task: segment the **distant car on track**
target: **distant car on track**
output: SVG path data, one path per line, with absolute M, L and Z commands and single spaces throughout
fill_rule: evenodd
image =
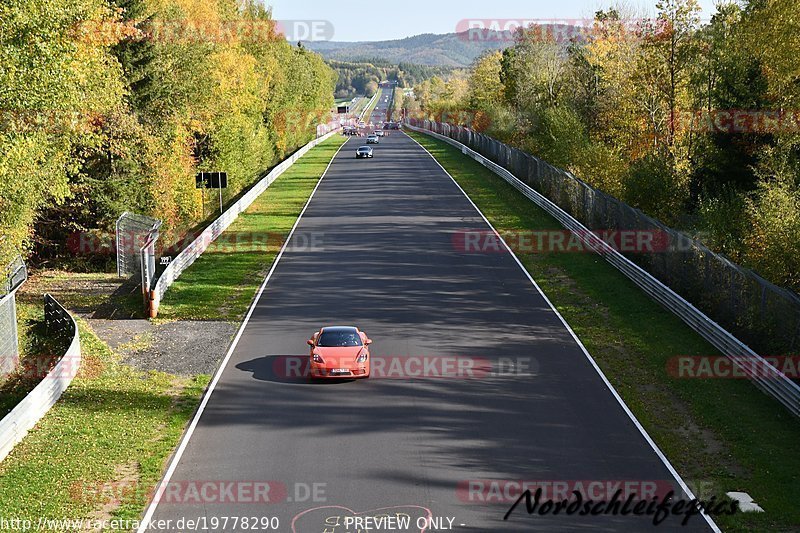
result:
M 374 133 L 375 136 L 380 137 L 384 137 L 385 134 L 383 130 L 376 130 Z
M 368 136 L 366 140 L 367 144 L 379 144 L 379 140 L 377 135 L 373 134 Z
M 309 375 L 312 379 L 319 378 L 367 378 L 370 374 L 370 356 L 368 347 L 372 342 L 365 333 L 360 331 L 355 326 L 331 326 L 322 328 L 311 337 L 307 342 L 310 347 L 310 368 Z
M 368 146 L 360 146 L 356 151 L 356 158 L 374 158 L 372 147 Z

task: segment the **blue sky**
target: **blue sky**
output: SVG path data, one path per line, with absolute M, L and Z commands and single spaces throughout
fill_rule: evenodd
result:
M 461 0 L 372 0 L 262 0 L 268 5 L 272 5 L 274 17 L 280 20 L 322 20 L 331 22 L 334 29 L 333 40 L 342 41 L 377 40 L 395 39 L 423 33 L 445 33 L 454 32 L 459 21 L 467 19 L 578 19 L 589 18 L 598 9 L 609 6 L 613 2 L 598 0 Z M 624 0 L 628 4 L 651 14 L 655 13 L 656 0 Z M 715 11 L 715 0 L 698 0 L 704 10 L 703 17 L 708 19 Z

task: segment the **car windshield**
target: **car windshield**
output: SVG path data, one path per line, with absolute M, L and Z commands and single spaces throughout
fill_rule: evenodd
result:
M 371 149 L 368 147 L 361 147 L 357 150 L 363 152 L 367 152 Z
M 354 329 L 327 329 L 322 332 L 319 338 L 317 345 L 321 347 L 348 347 L 361 346 L 362 342 L 359 333 Z

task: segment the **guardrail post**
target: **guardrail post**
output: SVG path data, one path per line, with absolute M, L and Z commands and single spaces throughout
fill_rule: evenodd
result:
M 149 291 L 148 306 L 148 314 L 149 318 L 156 318 L 160 302 L 158 296 L 158 291 L 154 290 Z

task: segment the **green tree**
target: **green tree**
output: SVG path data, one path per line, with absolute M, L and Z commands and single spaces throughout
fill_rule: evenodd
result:
M 110 53 L 108 41 L 80 38 L 81 23 L 91 27 L 114 25 L 119 16 L 101 0 L 16 0 L 0 5 L 0 102 L 3 126 L 0 130 L 0 178 L 5 186 L 0 191 L 0 231 L 5 238 L 0 241 L 0 263 L 19 253 L 28 254 L 33 241 L 33 226 L 45 207 L 62 203 L 71 195 L 69 180 L 80 172 L 81 160 L 80 146 L 95 146 L 99 141 L 96 131 L 98 117 L 111 112 L 121 104 L 123 86 L 121 82 L 119 65 Z M 68 219 L 63 221 L 42 220 L 44 225 L 70 224 Z

